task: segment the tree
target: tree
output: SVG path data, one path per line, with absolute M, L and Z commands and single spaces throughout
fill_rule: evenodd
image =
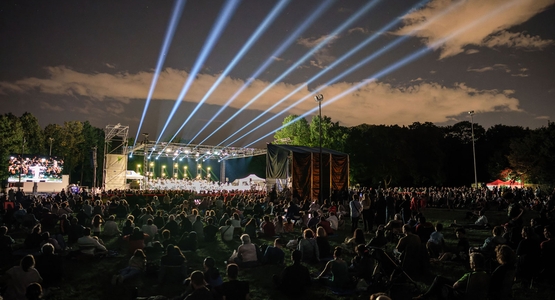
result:
M 7 114 L 0 116 L 0 178 L 3 183 L 8 179 L 8 164 L 10 155 L 21 154 L 23 150 L 23 130 L 20 119 L 11 114 Z M 4 183 L 2 189 L 6 186 Z
M 338 122 L 332 122 L 330 117 L 323 116 L 321 124 L 322 124 L 322 147 L 331 149 L 339 151 L 343 151 L 348 130 L 344 127 L 340 126 Z M 320 117 L 315 115 L 312 119 L 309 127 L 310 131 L 310 142 L 308 145 L 312 147 L 319 147 L 320 129 L 319 127 L 320 123 Z
M 43 131 L 39 123 L 37 118 L 30 113 L 26 112 L 20 117 L 20 119 L 25 138 L 25 152 L 30 154 L 39 155 L 44 155 L 44 138 Z
M 289 144 L 303 146 L 310 146 L 310 131 L 308 121 L 304 118 L 300 118 L 296 115 L 289 115 L 284 119 L 283 123 L 283 127 L 274 134 L 274 144 Z

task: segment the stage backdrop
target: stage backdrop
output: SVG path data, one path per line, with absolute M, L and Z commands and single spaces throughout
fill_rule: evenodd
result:
M 267 144 L 266 167 L 266 178 L 267 182 L 272 184 L 279 179 L 286 179 L 290 181 L 293 194 L 301 200 L 307 197 L 310 199 L 319 199 L 319 188 L 320 176 L 322 176 L 323 181 L 323 199 L 330 199 L 331 191 L 339 191 L 348 189 L 349 183 L 349 157 L 347 154 L 329 149 L 322 148 L 322 167 L 320 169 L 319 148 L 306 147 L 302 146 L 281 145 Z

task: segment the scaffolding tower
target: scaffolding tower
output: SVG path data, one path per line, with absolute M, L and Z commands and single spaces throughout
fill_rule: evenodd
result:
M 128 148 L 128 138 L 129 126 L 124 126 L 118 123 L 117 125 L 107 125 L 105 129 L 104 165 L 103 168 L 103 190 L 126 189 L 126 175 L 128 158 L 127 154 Z

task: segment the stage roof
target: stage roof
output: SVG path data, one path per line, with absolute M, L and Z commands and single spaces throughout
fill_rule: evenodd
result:
M 128 153 L 131 155 L 143 156 L 145 155 L 145 151 L 153 157 L 169 157 L 178 159 L 181 158 L 214 159 L 224 160 L 257 156 L 266 154 L 266 149 L 253 148 L 233 147 L 202 145 L 179 143 L 157 143 L 148 141 L 148 142 L 137 143 L 135 147 L 129 147 Z

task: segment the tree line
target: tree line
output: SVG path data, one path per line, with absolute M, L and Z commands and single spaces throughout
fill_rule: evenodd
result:
M 347 153 L 350 157 L 350 183 L 365 186 L 460 186 L 474 184 L 474 172 L 472 134 L 472 125 L 474 130 L 477 178 L 479 183 L 487 183 L 496 179 L 509 180 L 520 180 L 525 183 L 544 184 L 551 186 L 555 177 L 555 123 L 549 122 L 547 126 L 535 129 L 525 128 L 518 126 L 495 125 L 487 129 L 478 124 L 464 121 L 448 126 L 437 126 L 429 122 L 422 123 L 416 122 L 408 126 L 363 124 L 351 127 L 342 126 L 325 116 L 316 116 L 309 122 L 304 118 L 294 121 L 299 116 L 291 115 L 284 119 L 283 124 L 287 126 L 277 131 L 274 136 L 274 143 L 314 147 L 319 147 L 319 127 L 321 122 L 323 147 Z
M 93 186 L 93 165 L 92 154 L 93 148 L 97 146 L 97 185 L 101 185 L 104 147 L 104 130 L 93 126 L 89 122 L 73 121 L 66 122 L 62 125 L 56 124 L 49 124 L 43 129 L 40 125 L 38 119 L 30 113 L 26 112 L 20 117 L 8 113 L 0 116 L 0 178 L 4 188 L 8 175 L 8 161 L 10 155 L 28 155 L 46 157 L 50 156 L 64 158 L 63 175 L 69 175 L 70 183 L 77 183 L 81 185 Z

